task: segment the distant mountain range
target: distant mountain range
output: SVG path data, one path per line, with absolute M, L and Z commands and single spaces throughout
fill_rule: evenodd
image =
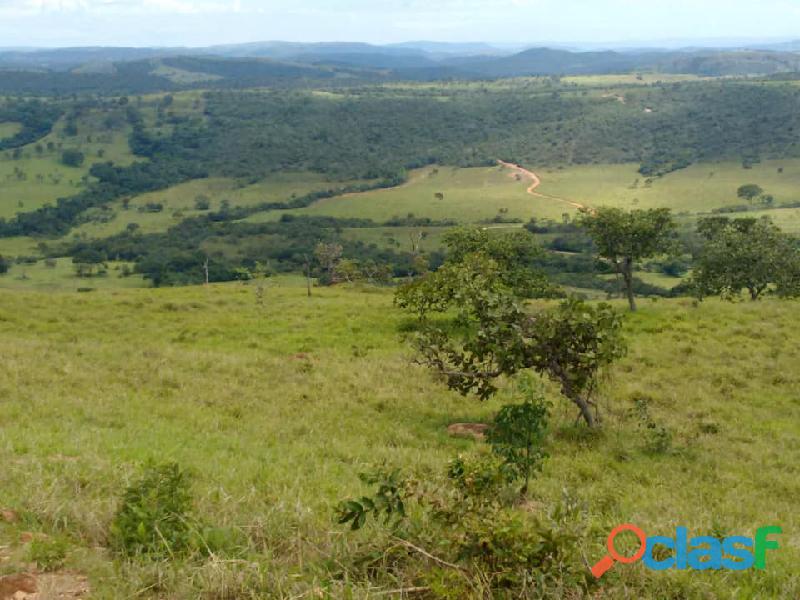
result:
M 680 73 L 703 76 L 773 75 L 800 71 L 800 42 L 783 42 L 760 48 L 702 48 L 675 50 L 658 49 L 578 51 L 548 47 L 523 48 L 516 46 L 499 47 L 484 43 L 451 43 L 422 41 L 380 46 L 363 43 L 299 43 L 275 41 L 199 48 L 143 48 L 97 47 L 48 49 L 0 49 L 0 67 L 6 80 L 14 73 L 13 81 L 4 85 L 0 80 L 0 91 L 8 91 L 22 80 L 30 91 L 49 89 L 57 93 L 99 85 L 104 89 L 125 89 L 146 90 L 164 86 L 176 88 L 214 84 L 264 85 L 295 80 L 335 79 L 340 80 L 384 80 L 489 79 L 505 77 L 608 74 L 637 72 Z

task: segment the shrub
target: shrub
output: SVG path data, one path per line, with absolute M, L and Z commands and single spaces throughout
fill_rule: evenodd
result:
M 67 553 L 67 543 L 62 539 L 57 538 L 53 539 L 49 538 L 35 538 L 30 544 L 28 552 L 28 558 L 30 562 L 35 563 L 38 569 L 45 572 L 57 571 L 63 567 Z
M 76 168 L 82 166 L 84 162 L 85 158 L 84 154 L 78 150 L 68 149 L 63 152 L 61 159 L 62 163 L 66 166 Z
M 525 483 L 521 491 L 522 495 L 527 492 L 531 475 L 541 469 L 543 461 L 547 456 L 542 447 L 547 426 L 548 406 L 543 397 L 533 386 L 530 379 L 526 378 L 520 382 L 519 387 L 525 398 L 525 403 L 506 405 L 498 413 L 488 434 L 488 440 L 495 454 L 501 457 L 512 472 L 515 479 L 524 479 Z
M 112 522 L 110 539 L 112 548 L 117 552 L 129 556 L 150 556 L 156 558 L 164 558 L 185 552 L 190 544 L 190 513 L 192 504 L 189 475 L 173 462 L 160 465 L 148 464 L 141 479 L 128 487 L 124 494 L 122 502 Z

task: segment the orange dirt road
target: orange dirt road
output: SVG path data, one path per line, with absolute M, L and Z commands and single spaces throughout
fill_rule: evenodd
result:
M 541 179 L 533 172 L 519 165 L 499 160 L 497 162 L 501 165 L 512 170 L 512 176 L 519 175 L 531 181 L 531 185 L 527 188 L 527 193 L 535 197 L 562 202 L 580 210 L 588 210 L 588 206 L 566 199 L 541 193 L 536 191 L 541 184 Z

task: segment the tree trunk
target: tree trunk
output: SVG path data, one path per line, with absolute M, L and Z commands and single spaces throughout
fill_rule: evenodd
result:
M 305 266 L 305 271 L 307 282 L 307 295 L 309 298 L 312 297 L 312 286 L 311 267 L 310 260 L 306 259 Z
M 633 289 L 632 259 L 626 258 L 623 267 L 623 275 L 627 297 L 630 309 L 634 313 L 637 309 Z
M 587 424 L 591 428 L 595 428 L 595 422 L 594 417 L 592 414 L 591 409 L 587 401 L 577 395 L 571 398 L 571 399 L 578 407 L 580 411 L 581 415 Z

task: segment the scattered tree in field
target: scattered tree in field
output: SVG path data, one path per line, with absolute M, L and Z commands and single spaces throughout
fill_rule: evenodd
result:
M 508 271 L 501 262 L 483 251 L 468 253 L 460 260 L 447 263 L 437 271 L 400 289 L 396 300 L 400 306 L 414 311 L 418 315 L 420 330 L 415 342 L 420 362 L 434 369 L 444 376 L 449 387 L 465 395 L 472 393 L 485 400 L 497 391 L 496 382 L 498 378 L 532 370 L 559 383 L 563 394 L 579 408 L 581 416 L 590 427 L 595 425 L 592 397 L 600 370 L 623 355 L 625 347 L 621 337 L 621 317 L 608 305 L 602 304 L 595 307 L 576 299 L 569 299 L 554 309 L 531 314 L 524 306 L 521 298 L 508 283 Z M 430 322 L 426 316 L 432 312 L 454 315 L 453 327 Z
M 4 274 L 8 272 L 9 271 L 11 266 L 11 262 L 7 259 L 1 255 L 0 256 L 0 274 Z
M 66 166 L 76 168 L 82 166 L 84 162 L 85 158 L 84 154 L 78 150 L 72 149 L 67 149 L 62 153 L 61 162 Z
M 195 209 L 199 211 L 205 211 L 209 210 L 210 206 L 210 199 L 206 196 L 201 194 L 196 196 L 195 201 Z
M 756 198 L 758 198 L 764 194 L 764 190 L 760 186 L 756 184 L 745 184 L 738 188 L 737 193 L 738 198 L 746 200 L 752 204 Z
M 604 207 L 593 212 L 585 211 L 580 218 L 580 224 L 587 229 L 595 244 L 599 255 L 610 262 L 623 280 L 625 291 L 631 311 L 636 311 L 636 306 L 633 288 L 633 271 L 637 261 L 671 251 L 675 232 L 675 225 L 669 208 L 625 211 L 621 209 Z
M 327 285 L 335 283 L 336 279 L 336 268 L 342 256 L 343 248 L 340 244 L 319 242 L 316 246 L 314 252 L 314 257 L 320 269 L 320 283 Z
M 699 298 L 716 294 L 729 299 L 738 298 L 745 289 L 754 301 L 770 291 L 782 296 L 800 296 L 800 247 L 798 240 L 784 233 L 767 218 L 759 219 L 747 218 L 730 220 L 724 217 L 714 217 L 701 220 L 698 225 L 698 232 L 706 242 L 697 260 L 692 277 L 692 285 Z
M 440 201 L 443 200 L 444 200 L 444 194 L 440 192 L 438 192 L 434 194 L 435 198 L 435 199 Z
M 341 259 L 335 269 L 336 279 L 344 282 L 351 283 L 361 278 L 361 271 L 358 260 L 353 259 Z

